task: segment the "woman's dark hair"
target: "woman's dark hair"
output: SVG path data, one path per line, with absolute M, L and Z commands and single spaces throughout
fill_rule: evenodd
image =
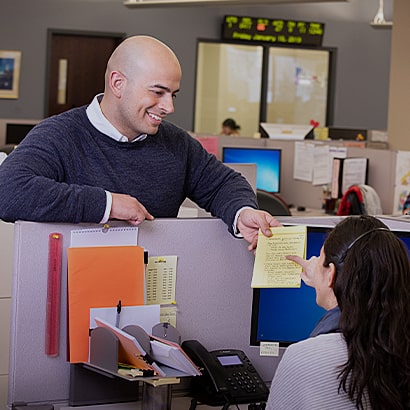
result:
M 228 118 L 224 120 L 222 124 L 223 127 L 228 127 L 234 130 L 239 130 L 241 127 L 237 124 L 235 120 L 231 118 Z
M 339 389 L 343 389 L 356 404 L 358 409 L 364 409 L 368 398 L 372 409 L 410 409 L 410 265 L 406 247 L 386 225 L 376 218 L 371 216 L 347 217 L 333 229 L 324 243 L 325 266 L 334 263 L 336 271 L 333 289 L 341 310 L 340 327 L 347 344 L 348 360 L 341 368 Z

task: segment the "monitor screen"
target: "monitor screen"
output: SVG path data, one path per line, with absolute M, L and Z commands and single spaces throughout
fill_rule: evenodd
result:
M 273 288 L 253 289 L 253 296 L 252 317 L 251 328 L 251 345 L 259 345 L 260 342 L 279 342 L 280 346 L 287 346 L 292 343 L 308 338 L 311 332 L 320 318 L 324 315 L 325 310 L 317 305 L 315 301 L 316 296 L 314 288 L 306 286 L 302 281 L 301 287 L 296 289 L 282 288 Z M 308 259 L 312 256 L 319 256 L 320 250 L 330 228 L 331 227 L 321 227 L 307 226 L 307 246 L 306 253 Z M 410 256 L 410 232 L 396 232 L 396 235 L 406 244 Z
M 223 163 L 241 163 L 246 164 L 253 163 L 257 165 L 256 176 L 256 188 L 273 193 L 280 192 L 281 159 L 281 149 L 267 148 L 263 148 L 227 147 L 223 147 L 222 157 Z
M 35 123 L 31 124 L 21 123 L 8 123 L 6 126 L 6 144 L 10 144 L 17 145 L 21 142 L 32 128 L 36 125 Z

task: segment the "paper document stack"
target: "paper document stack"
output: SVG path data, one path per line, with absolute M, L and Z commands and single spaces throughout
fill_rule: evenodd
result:
M 193 376 L 198 375 L 202 375 L 198 369 L 178 344 L 162 339 L 151 336 L 152 338 L 151 343 L 151 357 L 156 361 L 169 367 L 176 369 Z
M 178 344 L 146 334 L 146 338 L 150 340 L 150 352 L 145 351 L 140 342 L 132 335 L 114 326 L 100 318 L 94 318 L 97 325 L 108 329 L 114 333 L 118 338 L 120 347 L 119 348 L 118 361 L 130 364 L 141 370 L 152 370 L 156 376 L 165 377 L 198 376 L 202 374 Z M 179 372 L 170 372 L 168 368 L 174 369 Z M 141 327 L 140 331 L 145 333 Z

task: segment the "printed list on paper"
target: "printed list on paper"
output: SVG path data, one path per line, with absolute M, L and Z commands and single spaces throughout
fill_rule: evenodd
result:
M 286 259 L 286 255 L 297 255 L 301 257 L 305 257 L 306 245 L 306 234 L 307 230 L 306 226 L 288 226 L 284 227 L 277 227 L 271 228 L 272 236 L 268 237 L 259 232 L 251 287 L 256 288 L 299 288 L 301 285 L 300 273 L 301 275 L 301 267 L 292 261 Z

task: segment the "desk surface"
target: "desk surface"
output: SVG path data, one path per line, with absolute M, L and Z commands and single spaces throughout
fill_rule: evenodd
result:
M 74 407 L 66 405 L 54 405 L 54 410 L 142 410 L 141 405 L 142 401 L 137 401 L 139 402 L 126 403 L 99 405 L 76 406 Z M 187 397 L 177 397 L 172 399 L 172 410 L 185 410 L 189 408 L 191 398 Z M 248 410 L 248 404 L 240 404 L 239 406 L 232 405 L 228 408 L 232 409 Z M 219 408 L 220 407 L 213 407 L 205 405 L 197 405 L 197 410 L 203 410 Z
M 309 208 L 307 208 L 303 211 L 298 211 L 297 208 L 292 208 L 290 209 L 292 216 L 299 217 L 310 217 L 315 216 L 313 217 L 322 216 L 329 216 L 323 209 Z

